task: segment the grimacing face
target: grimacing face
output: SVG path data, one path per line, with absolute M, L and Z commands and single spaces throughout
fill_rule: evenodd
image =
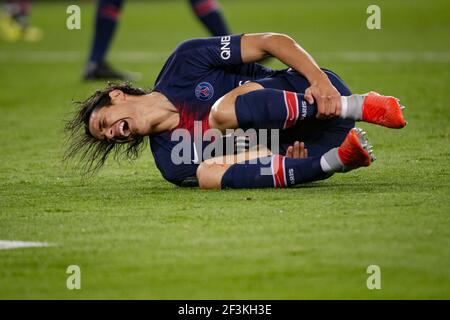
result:
M 89 132 L 96 138 L 100 140 L 107 140 L 114 143 L 126 143 L 132 140 L 133 135 L 145 135 L 143 128 L 144 125 L 138 115 L 136 105 L 132 100 L 132 96 L 126 95 L 120 90 L 114 90 L 109 93 L 111 100 L 111 105 L 100 107 L 94 110 L 91 115 L 89 121 Z

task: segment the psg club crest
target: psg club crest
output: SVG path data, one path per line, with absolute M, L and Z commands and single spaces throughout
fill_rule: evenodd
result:
M 207 101 L 211 99 L 213 97 L 214 93 L 214 89 L 212 85 L 208 82 L 200 82 L 195 89 L 195 95 L 197 98 L 198 99 L 202 101 Z

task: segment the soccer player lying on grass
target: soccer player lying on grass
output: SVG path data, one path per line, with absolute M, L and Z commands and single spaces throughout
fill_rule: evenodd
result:
M 180 44 L 169 57 L 156 80 L 155 87 L 149 92 L 124 84 L 110 85 L 105 89 L 97 91 L 81 104 L 73 119 L 65 127 L 70 133 L 70 145 L 66 155 L 67 159 L 81 152 L 87 172 L 101 167 L 111 151 L 116 157 L 123 154 L 134 159 L 142 148 L 144 138 L 148 136 L 155 163 L 165 179 L 175 184 L 183 186 L 196 177 L 201 188 L 242 188 L 287 187 L 306 182 L 324 179 L 336 172 L 344 172 L 364 166 L 369 166 L 374 159 L 371 148 L 361 130 L 354 128 L 354 121 L 363 121 L 391 128 L 402 128 L 406 125 L 398 99 L 372 92 L 367 94 L 353 94 L 340 78 L 331 71 L 319 68 L 310 55 L 288 36 L 280 34 L 266 33 L 239 35 L 189 40 Z M 180 141 L 171 137 L 179 128 L 194 134 L 195 121 L 201 121 L 202 129 L 216 128 L 223 133 L 228 129 L 279 129 L 279 149 L 274 155 L 268 148 L 264 151 L 247 150 L 241 158 L 229 154 L 208 159 L 200 163 L 198 159 L 210 142 L 203 140 L 200 146 L 194 144 L 195 136 L 190 134 L 191 160 L 175 164 L 172 152 Z M 291 68 L 283 70 L 273 70 L 255 62 L 269 56 L 275 57 Z

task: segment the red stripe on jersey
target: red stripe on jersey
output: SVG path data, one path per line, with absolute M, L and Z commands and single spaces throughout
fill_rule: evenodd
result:
M 194 10 L 196 14 L 196 15 L 201 17 L 206 15 L 209 13 L 218 9 L 218 5 L 216 1 L 214 0 L 203 0 L 205 1 L 200 1 L 200 2 L 194 5 Z
M 298 102 L 296 93 L 288 91 L 284 91 L 284 95 L 287 112 L 287 116 L 284 127 L 285 129 L 293 126 L 296 122 L 298 118 L 299 110 Z
M 286 157 L 279 155 L 275 155 L 272 159 L 272 171 L 274 179 L 274 186 L 278 188 L 282 187 L 286 187 L 287 183 L 286 184 L 285 171 L 285 167 L 284 158 Z

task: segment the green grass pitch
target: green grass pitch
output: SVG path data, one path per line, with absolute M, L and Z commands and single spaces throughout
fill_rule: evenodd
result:
M 337 174 L 329 180 L 287 190 L 246 190 L 206 191 L 178 188 L 164 181 L 155 167 L 148 147 L 136 163 L 110 161 L 94 179 L 82 180 L 77 172 L 61 164 L 63 145 L 63 122 L 72 112 L 71 101 L 83 98 L 102 83 L 81 83 L 80 76 L 91 38 L 93 2 L 80 2 L 82 13 L 82 29 L 70 31 L 65 28 L 67 2 L 36 2 L 32 17 L 33 22 L 44 30 L 46 37 L 39 43 L 0 43 L 0 137 L 0 240 L 43 241 L 53 243 L 54 247 L 0 250 L 0 298 L 54 298 L 73 299 L 92 298 L 183 299 L 187 298 L 278 299 L 341 298 L 345 299 L 450 298 L 450 180 L 449 161 L 450 5 L 449 1 L 376 1 L 381 8 L 381 30 L 367 30 L 366 25 L 368 1 L 222 0 L 221 4 L 234 33 L 274 31 L 290 34 L 315 57 L 319 64 L 340 74 L 354 92 L 373 90 L 399 97 L 406 106 L 407 128 L 396 131 L 363 124 L 379 158 L 373 166 L 344 175 Z M 122 22 L 109 59 L 118 67 L 143 72 L 145 77 L 137 84 L 150 87 L 169 52 L 182 40 L 206 35 L 185 1 L 129 1 L 124 9 Z M 70 264 L 81 267 L 81 290 L 68 290 L 66 269 Z M 381 267 L 381 290 L 368 290 L 366 268 L 373 264 Z

